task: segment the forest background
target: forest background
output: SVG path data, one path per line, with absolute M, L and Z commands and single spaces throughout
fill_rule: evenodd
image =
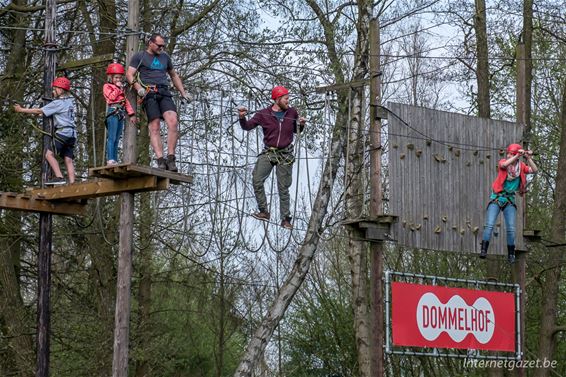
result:
M 566 376 L 566 284 L 563 274 L 566 239 L 566 26 L 564 1 L 467 0 L 458 2 L 438 0 L 321 1 L 317 0 L 256 0 L 140 1 L 141 29 L 144 33 L 160 32 L 169 38 L 166 48 L 194 101 L 188 105 L 179 104 L 181 138 L 178 152 L 182 172 L 193 174 L 195 183 L 163 192 L 137 195 L 130 358 L 131 376 L 229 376 L 235 372 L 249 342 L 292 268 L 312 217 L 319 219 L 319 239 L 309 272 L 254 370 L 256 376 L 369 376 L 368 322 L 369 314 L 368 248 L 339 224 L 348 215 L 366 213 L 369 194 L 367 96 L 366 88 L 326 94 L 314 90 L 320 86 L 368 79 L 368 17 L 380 17 L 383 100 L 504 120 L 515 120 L 517 45 L 523 42 L 526 52 L 528 105 L 527 137 L 541 171 L 530 184 L 527 200 L 528 228 L 542 230 L 543 242 L 532 245 L 527 257 L 527 298 L 525 359 L 559 360 L 556 369 L 526 371 L 533 376 Z M 110 376 L 116 289 L 119 199 L 102 198 L 91 201 L 87 217 L 54 217 L 52 297 L 51 373 L 55 376 Z M 43 93 L 44 7 L 40 1 L 3 1 L 0 8 L 0 100 L 0 190 L 18 193 L 38 185 L 41 156 L 41 137 L 32 125 L 40 120 L 21 117 L 10 110 L 14 102 L 39 107 Z M 60 0 L 56 11 L 59 73 L 68 73 L 78 105 L 78 141 L 76 167 L 83 180 L 89 167 L 100 166 L 104 160 L 104 103 L 102 95 L 106 66 L 112 57 L 124 58 L 127 12 L 126 1 Z M 309 121 L 297 144 L 299 159 L 292 191 L 295 231 L 287 232 L 273 225 L 261 227 L 246 215 L 255 210 L 250 172 L 261 144 L 261 134 L 240 131 L 234 107 L 244 104 L 253 111 L 269 105 L 269 92 L 273 85 L 286 85 L 292 93 L 291 101 Z M 2 210 L 0 217 L 0 376 L 34 376 L 35 363 L 38 215 Z M 411 250 L 391 243 L 385 250 L 385 269 L 466 278 L 496 274 L 501 281 L 512 281 L 509 266 L 497 259 L 481 264 L 475 255 L 462 255 L 435 250 Z M 515 372 L 498 369 L 468 369 L 455 359 L 387 356 L 387 376 L 504 376 Z M 151 164 L 147 130 L 142 119 L 138 134 L 138 163 Z M 325 209 L 317 205 L 317 191 L 329 190 Z M 330 167 L 330 181 L 324 181 L 323 166 Z M 388 148 L 385 121 L 383 147 L 385 156 Z M 273 213 L 277 213 L 276 193 L 271 199 Z M 75 62 L 95 58 L 84 66 Z

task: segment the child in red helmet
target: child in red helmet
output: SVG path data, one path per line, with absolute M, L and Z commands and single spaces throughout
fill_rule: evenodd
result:
M 503 212 L 504 216 L 507 235 L 508 261 L 512 264 L 515 260 L 515 226 L 516 214 L 515 193 L 524 194 L 526 187 L 526 174 L 532 174 L 537 172 L 537 168 L 532 158 L 533 152 L 529 150 L 525 151 L 520 144 L 510 144 L 507 148 L 507 154 L 506 158 L 500 160 L 498 164 L 498 174 L 492 185 L 492 192 L 486 215 L 486 219 L 481 246 L 480 258 L 486 258 L 489 244 L 495 223 L 499 212 Z M 521 156 L 525 156 L 527 164 L 519 160 Z
M 56 77 L 52 84 L 53 92 L 53 100 L 45 106 L 41 108 L 24 108 L 17 104 L 13 106 L 16 112 L 37 115 L 44 115 L 48 117 L 53 117 L 55 132 L 53 139 L 53 143 L 47 146 L 46 151 L 45 158 L 49 164 L 55 176 L 51 181 L 45 182 L 45 185 L 62 185 L 66 183 L 54 153 L 54 151 L 63 159 L 67 170 L 68 181 L 71 185 L 75 180 L 75 171 L 73 162 L 74 156 L 74 148 L 76 141 L 75 109 L 76 109 L 74 98 L 69 94 L 71 83 L 66 77 Z
M 124 125 L 125 114 L 127 113 L 130 118 L 130 123 L 134 126 L 136 122 L 135 111 L 127 99 L 123 87 L 123 81 L 125 70 L 121 64 L 117 63 L 112 63 L 108 65 L 106 72 L 107 74 L 107 82 L 103 87 L 103 94 L 108 105 L 105 122 L 107 130 L 106 152 L 107 156 L 107 165 L 113 165 L 117 164 L 118 158 L 118 146 Z
M 277 86 L 272 89 L 271 96 L 274 102 L 271 106 L 257 112 L 250 120 L 246 119 L 247 109 L 243 107 L 238 108 L 241 129 L 249 131 L 261 125 L 264 136 L 264 149 L 258 157 L 253 173 L 253 185 L 259 211 L 251 215 L 255 218 L 262 221 L 270 221 L 270 216 L 264 186 L 265 181 L 271 173 L 272 169 L 276 167 L 277 182 L 280 202 L 281 226 L 287 229 L 293 229 L 291 221 L 289 188 L 292 182 L 292 166 L 294 162 L 293 133 L 302 132 L 306 122 L 305 118 L 299 116 L 297 110 L 289 105 L 289 92 L 285 87 Z

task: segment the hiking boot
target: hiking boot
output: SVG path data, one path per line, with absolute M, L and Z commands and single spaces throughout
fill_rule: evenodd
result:
M 261 211 L 254 213 L 251 214 L 251 216 L 259 220 L 268 222 L 270 219 L 270 214 L 267 212 Z
M 511 265 L 512 264 L 514 263 L 516 259 L 515 252 L 515 245 L 507 245 L 508 251 L 508 261 Z
M 119 164 L 117 162 L 117 161 L 110 159 L 112 160 L 108 160 L 106 164 L 107 166 L 111 166 Z
M 482 259 L 484 259 L 487 257 L 487 253 L 489 245 L 489 241 L 486 241 L 482 240 L 481 243 L 481 249 L 479 257 Z
M 176 159 L 175 155 L 171 155 L 173 154 L 167 156 L 166 165 L 166 169 L 169 171 L 173 172 L 177 172 L 178 170 L 178 169 L 175 162 L 176 160 Z
M 281 226 L 286 229 L 290 229 L 289 230 L 293 229 L 293 226 L 291 222 L 290 223 L 291 218 L 289 216 L 281 221 Z
M 64 185 L 67 183 L 65 178 L 63 177 L 54 177 L 54 178 L 44 183 L 47 186 L 59 186 Z
M 167 166 L 166 159 L 162 157 L 157 159 L 157 167 L 160 169 L 167 170 Z

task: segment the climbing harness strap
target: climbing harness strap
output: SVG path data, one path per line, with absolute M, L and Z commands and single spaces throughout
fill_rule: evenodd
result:
M 264 147 L 264 150 L 257 156 L 266 155 L 271 163 L 271 164 L 276 165 L 280 164 L 283 165 L 292 165 L 295 160 L 294 151 L 294 147 L 291 143 L 290 145 L 284 148 L 268 147 Z
M 516 205 L 514 201 L 515 195 L 515 193 L 511 193 L 504 191 L 503 191 L 499 193 L 495 193 L 496 197 L 490 201 L 488 205 L 492 203 L 496 204 L 500 207 L 500 211 L 506 208 L 506 206 L 510 204 L 516 207 Z M 504 199 L 506 200 L 501 200 L 499 199 Z
M 119 103 L 113 103 L 115 104 L 108 105 L 108 109 L 114 109 L 110 112 L 107 111 L 107 114 L 105 118 L 105 123 L 107 127 L 107 124 L 108 118 L 112 116 L 118 116 L 119 120 L 121 120 L 125 119 L 125 115 L 126 113 L 124 104 L 125 100 Z

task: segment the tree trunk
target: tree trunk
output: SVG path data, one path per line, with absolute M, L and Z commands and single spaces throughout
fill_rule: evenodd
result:
M 0 237 L 0 325 L 3 338 L 0 342 L 0 374 L 5 371 L 7 375 L 22 377 L 34 376 L 35 359 L 32 335 L 34 330 L 31 314 L 26 308 L 21 294 L 20 279 L 20 260 L 22 251 L 22 217 L 20 212 L 12 211 L 1 211 L 0 216 L 0 233 L 8 237 Z M 12 44 L 6 63 L 6 68 L 2 75 L 4 78 L 0 87 L 0 98 L 21 100 L 23 95 L 22 77 L 27 68 L 22 62 L 27 62 L 25 45 L 26 39 L 26 28 L 29 23 L 28 17 L 15 13 L 10 21 L 12 25 L 19 28 L 12 31 L 6 31 L 6 36 L 10 35 Z M 10 150 L 3 150 L 2 171 L 13 173 L 2 175 L 1 183 L 4 190 L 18 192 L 23 191 L 22 173 L 24 160 L 30 157 L 23 155 L 23 145 L 21 125 L 10 114 L 6 113 L 1 115 L 3 123 L 3 136 L 2 144 L 10 146 Z M 24 0 L 15 0 L 13 4 L 18 6 L 27 5 Z
M 530 136 L 532 129 L 531 115 L 532 81 L 533 78 L 532 73 L 533 68 L 532 57 L 533 20 L 533 0 L 524 0 L 523 5 L 523 37 L 524 43 L 525 63 L 525 83 L 524 81 L 525 89 L 525 129 L 524 136 L 527 143 L 530 141 Z
M 370 345 L 369 304 L 368 269 L 367 248 L 366 242 L 362 240 L 363 236 L 359 230 L 354 227 L 347 226 L 348 239 L 348 254 L 350 263 L 352 284 L 352 301 L 354 316 L 354 326 L 360 377 L 370 377 Z M 362 216 L 364 197 L 363 174 L 362 169 L 364 150 L 363 124 L 364 118 L 362 110 L 364 106 L 362 99 L 363 89 L 353 92 L 353 108 L 348 135 L 349 145 L 346 149 L 345 157 L 347 170 L 345 206 L 347 219 L 357 219 Z
M 476 41 L 477 65 L 476 74 L 478 90 L 478 113 L 479 117 L 487 118 L 491 118 L 490 101 L 490 86 L 488 54 L 487 28 L 486 23 L 486 9 L 485 0 L 475 0 L 475 8 L 474 25 L 476 37 Z
M 153 262 L 154 246 L 152 240 L 152 225 L 155 221 L 154 210 L 151 204 L 152 193 L 140 193 L 140 220 L 139 229 L 141 249 L 139 251 L 139 259 L 136 267 L 140 274 L 138 298 L 139 306 L 137 329 L 137 343 L 139 348 L 136 353 L 139 357 L 136 361 L 134 376 L 138 377 L 150 377 L 150 371 L 148 361 L 151 357 L 148 350 L 152 337 L 151 312 L 152 296 L 153 272 Z M 149 143 L 149 136 L 148 127 L 141 127 L 137 145 L 146 146 L 138 149 L 139 153 L 138 160 L 142 165 L 150 166 Z M 142 123 L 146 120 L 140 120 Z
M 559 293 L 561 272 L 564 264 L 564 250 L 559 248 L 549 248 L 543 265 L 547 269 L 543 284 L 541 309 L 540 314 L 540 323 L 538 355 L 539 360 L 553 360 L 556 344 L 556 339 Z M 554 205 L 551 222 L 551 240 L 562 245 L 566 242 L 566 123 L 566 80 L 563 87 L 560 119 L 561 127 L 560 146 L 556 179 L 556 186 L 554 196 Z M 550 375 L 550 369 L 541 368 L 535 370 L 535 377 L 545 377 Z

